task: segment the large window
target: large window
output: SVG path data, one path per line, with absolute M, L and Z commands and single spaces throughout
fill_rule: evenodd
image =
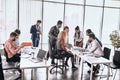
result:
M 0 0 L 0 37 L 1 35 L 0 39 L 0 43 L 4 43 L 6 40 L 6 38 L 7 40 L 9 36 L 11 32 L 12 32 L 17 28 L 18 24 L 17 25 L 18 21 L 18 0 Z
M 84 44 L 88 38 L 87 37 L 85 33 L 86 29 L 92 29 L 92 30 L 99 39 L 102 39 L 102 43 L 105 44 L 111 44 L 111 42 L 109 39 L 109 35 L 113 30 L 117 30 L 120 29 L 120 1 L 118 0 L 0 0 L 0 43 L 4 43 L 9 36 L 9 34 L 17 28 L 21 29 L 20 42 L 27 41 L 31 41 L 31 37 L 30 30 L 31 26 L 35 24 L 37 20 L 42 20 L 42 25 L 41 25 L 43 33 L 40 40 L 42 40 L 40 42 L 48 44 L 48 33 L 51 27 L 56 25 L 56 24 L 58 20 L 62 20 L 64 24 L 63 23 L 64 26 L 68 26 L 70 28 L 69 37 L 69 41 L 72 45 L 73 43 L 74 28 L 78 25 L 83 32 L 84 34 Z M 61 29 L 64 27 L 62 25 L 62 28 Z M 105 5 L 104 3 L 105 1 Z
M 100 37 L 100 29 L 101 25 L 102 13 L 102 8 L 96 7 L 88 7 L 87 5 L 85 12 L 85 20 L 84 31 L 88 30 L 86 29 L 91 29 L 95 34 L 99 39 Z M 86 35 L 84 35 L 85 39 L 84 38 L 85 43 L 87 39 Z M 85 34 L 85 32 L 83 33 Z
M 89 5 L 94 5 L 99 6 L 103 6 L 103 0 L 93 0 L 95 1 L 91 0 L 86 0 L 86 4 Z
M 59 2 L 64 2 L 64 0 L 45 0 L 43 1 L 48 1 Z
M 119 7 L 120 9 L 120 0 L 105 0 L 105 6 L 114 7 Z
M 84 4 L 84 0 L 66 0 L 66 3 L 71 3 L 80 4 Z
M 56 25 L 58 20 L 62 20 L 63 22 L 63 17 L 64 5 L 62 4 L 58 4 L 45 2 L 44 5 L 43 19 L 43 43 L 48 43 L 48 33 L 51 27 Z
M 102 33 L 102 42 L 105 44 L 111 44 L 110 38 L 109 37 L 110 33 L 114 30 L 118 30 L 119 22 L 119 18 L 120 20 L 119 15 L 119 9 L 117 9 L 105 8 L 104 17 L 104 21 Z
M 83 6 L 67 5 L 66 4 L 65 17 L 65 26 L 68 26 L 70 28 L 69 35 L 69 42 L 73 44 L 73 38 L 75 30 L 75 27 L 78 26 L 80 27 L 81 31 L 83 31 Z
M 19 13 L 20 11 L 19 20 L 19 27 L 21 31 L 20 40 L 21 42 L 26 41 L 31 41 L 31 38 L 30 29 L 32 25 L 36 24 L 36 22 L 39 18 L 40 21 L 42 18 L 42 3 L 43 2 L 39 1 L 34 0 L 36 1 L 32 0 L 20 0 L 20 9 Z

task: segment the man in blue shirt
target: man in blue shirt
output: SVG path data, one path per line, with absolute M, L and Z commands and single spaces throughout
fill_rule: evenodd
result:
M 37 20 L 37 23 L 36 24 L 31 26 L 30 32 L 32 35 L 31 36 L 33 47 L 38 47 L 39 45 L 40 35 L 42 35 L 41 26 L 40 28 L 41 20 Z

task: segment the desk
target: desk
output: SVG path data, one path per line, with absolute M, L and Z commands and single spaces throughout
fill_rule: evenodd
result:
M 107 79 L 108 80 L 109 80 L 110 69 L 109 65 L 111 64 L 109 63 L 113 63 L 111 61 L 106 59 L 102 57 L 96 58 L 97 57 L 93 57 L 86 55 L 79 55 L 79 56 L 81 59 L 81 80 L 82 80 L 83 69 L 84 65 L 84 61 L 85 61 L 91 64 L 91 71 L 90 76 L 90 80 L 92 80 L 92 78 L 93 74 L 92 76 L 93 68 L 94 64 L 107 64 L 108 66 Z
M 48 69 L 50 65 L 45 62 L 46 61 L 40 62 L 35 63 L 28 59 L 31 59 L 29 58 L 21 57 L 20 65 L 20 69 L 22 70 L 22 80 L 24 80 L 24 69 L 33 69 L 31 70 L 38 68 L 46 68 L 46 80 L 48 80 Z M 31 51 L 29 52 L 35 52 L 35 56 L 38 52 L 37 53 L 38 49 L 39 48 L 37 48 L 33 50 L 30 48 L 28 48 L 26 49 Z M 21 56 L 25 55 L 22 53 L 21 53 Z M 32 74 L 33 76 L 33 73 Z M 34 79 L 33 78 L 33 80 L 34 80 Z

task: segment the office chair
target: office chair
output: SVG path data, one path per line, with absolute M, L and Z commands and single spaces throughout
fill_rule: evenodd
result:
M 8 55 L 4 47 L 4 55 L 6 58 L 6 63 L 3 65 L 2 66 L 4 71 L 5 69 L 6 73 L 9 69 L 10 70 L 14 73 L 12 74 L 17 74 L 15 72 L 19 71 L 17 72 L 21 73 L 18 63 L 14 62 L 10 59 L 9 60 Z M 15 79 L 16 80 L 21 78 L 22 77 L 20 76 Z
M 111 49 L 110 49 L 106 47 L 104 47 L 103 52 L 104 55 L 103 56 L 104 58 L 109 60 L 110 58 Z M 104 64 L 102 69 L 100 70 L 102 71 L 101 74 L 102 74 L 106 65 L 107 64 Z M 102 78 L 101 76 L 100 79 Z
M 50 41 L 49 43 L 49 50 L 48 54 L 49 52 L 49 56 L 51 59 L 55 59 L 56 61 L 54 65 L 53 63 L 51 70 L 50 68 L 50 73 L 53 74 L 55 72 L 57 73 L 58 72 L 57 70 L 58 68 L 62 71 L 62 75 L 64 71 L 64 67 L 66 70 L 66 67 L 64 61 L 65 57 L 64 57 L 60 54 L 62 54 L 62 51 L 58 50 L 54 50 L 51 48 Z M 60 60 L 62 60 L 62 64 L 58 64 L 59 59 Z M 54 71 L 52 70 L 56 69 L 56 71 Z
M 110 75 L 108 76 L 113 76 L 113 80 L 115 80 L 116 74 L 118 69 L 120 69 L 120 51 L 115 51 L 114 58 L 113 56 L 113 61 L 110 65 L 109 67 L 111 68 L 112 75 Z M 114 76 L 113 73 L 113 68 L 115 71 Z M 108 66 L 107 64 L 106 66 Z

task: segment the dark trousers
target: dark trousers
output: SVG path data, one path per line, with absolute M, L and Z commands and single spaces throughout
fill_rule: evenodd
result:
M 39 39 L 37 38 L 33 38 L 32 41 L 33 47 L 38 47 L 39 45 Z
M 8 61 L 15 62 L 20 62 L 20 54 L 18 54 L 14 55 L 12 58 L 7 58 L 10 60 Z
M 62 53 L 63 57 L 67 57 L 66 58 L 65 64 L 67 64 L 70 57 L 71 59 L 72 66 L 74 66 L 74 55 L 70 52 L 64 51 L 63 49 L 63 55 Z
M 4 80 L 3 69 L 2 70 L 2 65 L 1 54 L 0 57 L 0 80 Z
M 48 53 L 47 57 L 50 56 L 50 57 L 54 56 L 54 51 L 56 51 L 56 40 L 53 40 L 49 38 L 49 55 Z M 53 57 L 51 63 L 54 64 L 54 59 Z

